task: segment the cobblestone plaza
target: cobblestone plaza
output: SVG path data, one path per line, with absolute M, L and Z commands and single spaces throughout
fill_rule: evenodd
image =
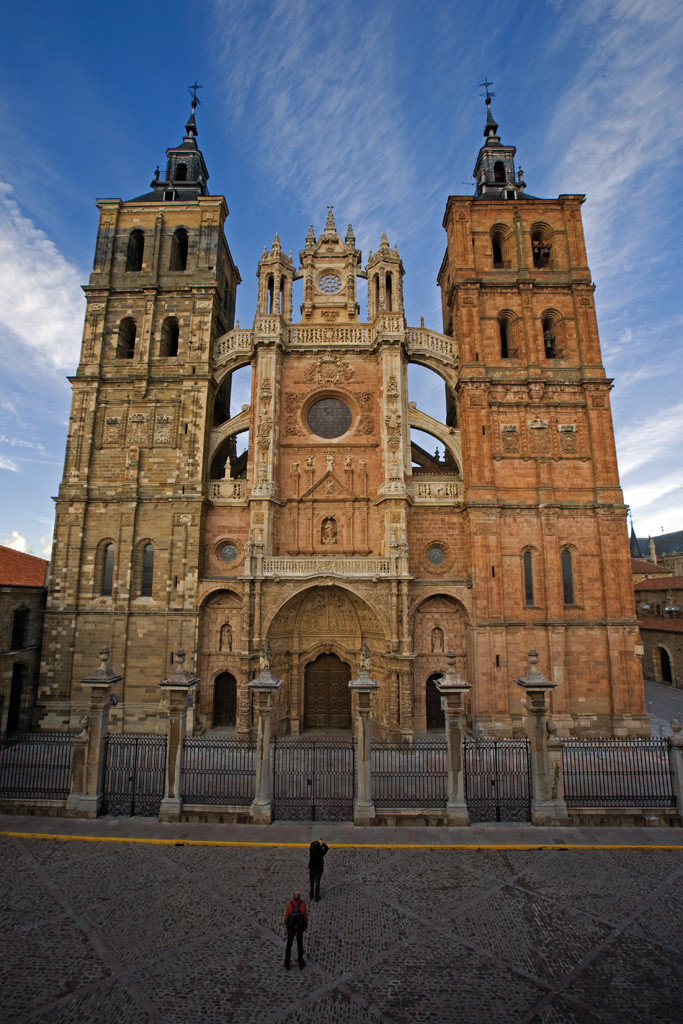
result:
M 680 1015 L 683 889 L 683 850 L 678 829 L 574 829 L 492 825 L 458 829 L 359 829 L 349 825 L 325 826 L 322 836 L 330 843 L 320 903 L 311 905 L 305 970 L 285 973 L 283 911 L 295 887 L 307 893 L 307 845 L 322 826 L 286 823 L 269 826 L 170 825 L 142 819 L 100 819 L 96 822 L 2 816 L 0 820 L 2 890 L 0 977 L 5 1022 L 117 1022 L 324 1022 L 334 1024 L 472 1021 L 509 1022 L 679 1021 Z M 534 844 L 534 849 L 501 849 L 504 844 Z M 221 841 L 255 845 L 210 845 Z M 68 834 L 73 841 L 49 837 Z

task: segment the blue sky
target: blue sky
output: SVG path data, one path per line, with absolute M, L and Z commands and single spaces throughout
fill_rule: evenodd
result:
M 639 536 L 683 528 L 683 436 L 681 271 L 683 7 L 677 0 L 633 0 L 462 2 L 387 0 L 381 4 L 300 0 L 222 0 L 158 5 L 94 0 L 28 1 L 0 6 L 0 133 L 0 543 L 48 555 L 55 496 L 61 475 L 70 397 L 67 377 L 77 367 L 84 307 L 82 291 L 91 268 L 97 221 L 95 197 L 131 198 L 147 190 L 155 167 L 181 138 L 189 107 L 188 84 L 200 81 L 199 138 L 210 172 L 209 189 L 228 199 L 227 236 L 244 282 L 238 291 L 237 314 L 243 327 L 253 322 L 258 255 L 278 230 L 284 249 L 299 252 L 310 222 L 319 234 L 330 203 L 341 230 L 351 221 L 365 261 L 384 230 L 403 256 L 407 323 L 441 329 L 437 273 L 446 243 L 441 222 L 448 194 L 468 194 L 486 112 L 478 85 L 488 75 L 496 95 L 493 108 L 504 144 L 515 144 L 530 195 L 586 194 L 584 221 L 606 371 L 615 379 L 612 401 L 622 484 Z

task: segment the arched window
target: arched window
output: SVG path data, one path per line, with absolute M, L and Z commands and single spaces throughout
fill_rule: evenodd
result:
M 113 542 L 107 542 L 101 550 L 100 579 L 100 596 L 111 596 L 113 591 L 113 584 L 115 553 L 115 546 Z
M 573 576 L 572 559 L 571 550 L 564 548 L 561 553 L 561 563 L 563 590 L 563 599 L 565 605 L 574 605 L 574 587 Z
M 142 230 L 138 229 L 134 229 L 129 235 L 126 259 L 126 271 L 137 272 L 142 270 L 144 247 L 144 234 Z
M 175 180 L 183 182 L 187 180 L 187 165 L 182 162 L 177 164 L 176 169 L 175 176 Z
M 375 315 L 377 315 L 379 311 L 380 295 L 379 275 L 377 273 L 374 277 L 374 298 L 375 296 L 374 311 Z
M 179 325 L 178 320 L 174 317 L 167 317 L 163 322 L 161 331 L 160 356 L 165 357 L 176 357 L 178 354 L 179 332 Z
M 173 235 L 172 242 L 170 266 L 171 271 L 186 271 L 188 252 L 188 234 L 185 228 L 180 227 L 175 230 Z
M 557 331 L 554 319 L 550 316 L 545 316 L 542 320 L 542 324 L 543 338 L 545 357 L 549 359 L 557 357 Z
M 140 597 L 151 597 L 153 589 L 154 563 L 154 544 L 148 543 L 142 548 L 141 570 Z
M 550 229 L 544 225 L 537 225 L 532 228 L 531 235 L 531 241 L 533 262 L 534 268 L 548 268 L 551 264 L 551 252 L 552 248 L 551 239 L 552 238 Z
M 118 337 L 116 356 L 120 359 L 132 359 L 134 355 L 136 336 L 136 322 L 130 317 L 126 317 L 120 322 Z
M 499 183 L 505 183 L 506 179 L 505 169 L 503 161 L 496 161 L 494 164 L 494 182 Z
M 392 276 L 389 272 L 386 275 L 386 280 L 385 284 L 386 288 L 386 309 L 391 312 L 393 309 L 393 293 Z
M 508 333 L 506 320 L 502 320 L 499 322 L 500 344 L 500 350 L 501 358 L 508 358 L 509 354 Z
M 274 280 L 273 275 L 269 275 L 267 282 L 267 310 L 268 314 L 273 314 L 274 296 Z
M 29 614 L 29 609 L 23 606 L 14 610 L 12 623 L 11 650 L 18 650 L 23 648 L 26 643 Z
M 499 237 L 492 237 L 492 246 L 493 264 L 494 268 L 502 268 L 504 264 L 502 252 L 501 241 Z
M 534 604 L 534 593 L 533 574 L 532 557 L 531 552 L 527 550 L 523 555 L 524 594 L 525 598 L 525 605 L 532 608 Z

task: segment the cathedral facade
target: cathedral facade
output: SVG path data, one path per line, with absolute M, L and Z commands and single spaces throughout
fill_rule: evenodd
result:
M 540 651 L 539 667 L 554 681 L 553 716 L 560 734 L 647 735 L 624 505 L 618 479 L 607 379 L 603 368 L 577 194 L 542 200 L 527 195 L 513 147 L 502 145 L 487 97 L 486 137 L 475 166 L 476 195 L 448 197 L 444 219 L 446 250 L 438 279 L 443 306 L 443 331 L 405 324 L 401 257 L 384 235 L 364 264 L 351 226 L 340 234 L 330 208 L 320 235 L 311 227 L 295 262 L 276 237 L 258 264 L 258 304 L 251 329 L 235 325 L 235 297 L 240 278 L 224 234 L 227 207 L 223 197 L 210 195 L 193 112 L 181 145 L 168 150 L 166 172 L 137 200 L 99 200 L 100 218 L 79 368 L 72 379 L 73 396 L 63 480 L 59 491 L 39 703 L 42 728 L 67 728 L 79 721 L 85 701 L 80 681 L 96 666 L 99 647 L 110 646 L 110 665 L 124 677 L 110 724 L 115 731 L 164 731 L 158 683 L 170 673 L 179 647 L 200 680 L 189 730 L 234 727 L 238 735 L 254 735 L 249 681 L 259 673 L 259 655 L 267 642 L 274 676 L 282 679 L 271 721 L 276 733 L 350 729 L 353 711 L 347 682 L 358 673 L 362 643 L 368 646 L 379 687 L 372 717 L 376 736 L 407 737 L 440 727 L 443 719 L 434 679 L 445 670 L 444 652 L 455 651 L 459 673 L 470 682 L 469 723 L 479 735 L 510 736 L 523 730 L 522 693 L 513 680 L 524 672 L 530 647 Z M 408 365 L 427 367 L 444 401 L 424 410 L 408 399 Z M 231 395 L 235 374 L 251 369 L 251 400 L 237 409 Z M 357 284 L 367 280 L 367 318 L 362 320 Z M 439 446 L 433 457 L 415 438 L 426 434 Z M 300 280 L 303 298 L 295 312 L 293 290 Z

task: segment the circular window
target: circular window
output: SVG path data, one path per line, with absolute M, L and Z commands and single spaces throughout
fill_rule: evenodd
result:
M 237 558 L 238 552 L 236 546 L 231 543 L 227 543 L 222 545 L 219 553 L 222 560 L 227 563 L 233 562 Z
M 348 406 L 341 400 L 334 398 L 325 398 L 313 403 L 307 414 L 307 423 L 311 431 L 318 436 L 329 439 L 341 436 L 350 428 L 352 420 L 352 413 Z
M 318 286 L 319 290 L 326 294 L 336 294 L 342 289 L 342 282 L 338 275 L 334 273 L 326 273 L 319 278 Z
M 439 566 L 444 562 L 445 556 L 444 550 L 440 547 L 435 545 L 430 548 L 427 553 L 427 558 L 430 563 L 435 566 Z

